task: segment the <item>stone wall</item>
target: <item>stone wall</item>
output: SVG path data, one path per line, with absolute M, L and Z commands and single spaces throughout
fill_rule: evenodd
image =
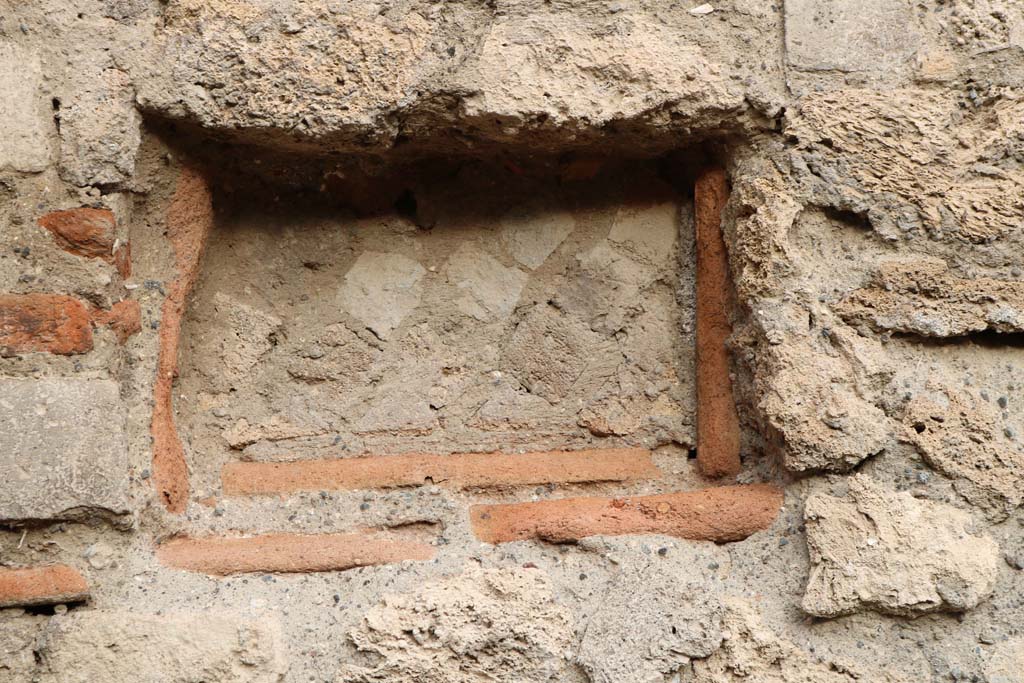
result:
M 1024 681 L 1024 361 L 1024 5 L 1018 0 L 648 2 L 247 0 L 0 0 L 0 622 L 0 681 L 212 681 L 803 682 Z

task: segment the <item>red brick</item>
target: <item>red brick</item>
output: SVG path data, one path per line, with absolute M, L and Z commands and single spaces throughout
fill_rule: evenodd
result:
M 617 498 L 575 498 L 527 503 L 472 506 L 470 512 L 472 527 L 477 537 L 488 544 L 532 539 L 561 543 L 595 535 L 662 534 L 688 539 L 721 542 L 740 540 L 759 530 L 767 528 L 777 516 L 783 501 L 781 490 L 773 486 L 759 484 L 709 488 L 696 491 L 649 496 Z
M 113 305 L 108 312 L 101 309 L 94 309 L 92 316 L 94 323 L 110 327 L 117 337 L 119 343 L 124 344 L 132 336 L 141 331 L 141 311 L 140 304 L 134 300 L 124 300 Z
M 287 462 L 235 462 L 226 464 L 221 472 L 225 495 L 284 493 L 299 491 L 340 490 L 417 486 L 428 482 L 458 488 L 509 486 L 561 482 L 584 482 L 617 481 L 656 477 L 659 473 L 648 450 L 623 448 L 594 450 L 541 452 L 511 455 L 496 453 L 478 453 L 443 455 L 412 454 Z
M 175 253 L 176 276 L 170 283 L 162 308 L 157 373 L 154 385 L 154 407 L 151 424 L 153 443 L 153 483 L 163 504 L 171 512 L 180 514 L 186 509 L 189 492 L 188 468 L 183 448 L 174 421 L 172 395 L 173 381 L 177 373 L 179 336 L 188 295 L 198 277 L 200 262 L 214 219 L 211 193 L 203 176 L 195 170 L 183 169 L 166 214 L 167 233 Z
M 69 296 L 45 294 L 23 294 L 19 295 L 0 295 L 0 351 L 5 353 L 46 352 L 63 355 L 81 354 L 92 350 L 93 342 L 89 311 L 81 301 Z
M 102 258 L 109 261 L 113 261 L 113 248 L 116 231 L 116 222 L 113 212 L 109 210 L 83 207 L 74 209 L 51 212 L 38 219 L 38 224 L 51 232 L 57 244 L 63 249 L 74 254 L 87 257 Z
M 157 547 L 157 557 L 162 564 L 174 568 L 220 576 L 255 572 L 292 573 L 338 571 L 359 567 L 410 561 L 425 561 L 434 558 L 435 551 L 432 546 L 418 541 L 372 533 L 310 535 L 288 534 L 271 534 L 249 537 L 174 538 Z
M 0 608 L 23 607 L 71 603 L 85 601 L 90 596 L 87 583 L 83 576 L 74 568 L 64 565 L 51 565 L 47 566 L 19 569 L 0 569 Z
M 695 188 L 696 256 L 696 337 L 697 401 L 697 459 L 702 473 L 710 477 L 733 476 L 740 471 L 740 432 L 738 416 L 733 396 L 730 375 L 730 358 L 726 344 L 732 332 L 729 312 L 732 308 L 729 263 L 721 228 L 721 215 L 728 197 L 727 178 L 722 169 L 709 169 L 697 178 Z

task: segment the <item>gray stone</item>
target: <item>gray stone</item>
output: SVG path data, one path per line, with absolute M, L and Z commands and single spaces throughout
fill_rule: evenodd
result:
M 105 184 L 114 185 L 126 182 L 133 176 L 136 156 L 141 140 L 141 118 L 134 106 L 133 87 L 127 74 L 115 68 L 78 74 L 68 95 L 63 96 L 60 113 L 61 163 L 61 175 L 67 180 L 81 186 Z
M 0 119 L 3 123 L 3 133 L 0 137 L 0 170 L 7 169 L 24 172 L 36 172 L 44 170 L 50 161 L 51 151 L 47 137 L 52 128 L 50 115 L 45 109 L 40 97 L 42 74 L 40 61 L 37 56 L 9 41 L 0 41 Z
M 344 284 L 339 293 L 339 302 L 348 313 L 363 323 L 379 337 L 386 339 L 419 304 L 421 300 L 420 281 L 426 272 L 421 264 L 403 255 L 368 251 L 361 254 L 346 275 Z
M 668 201 L 656 203 L 635 205 L 619 208 L 608 236 L 609 241 L 623 247 L 644 262 L 660 266 L 664 266 L 674 263 L 674 250 L 679 230 L 679 207 L 675 202 Z
M 207 683 L 277 683 L 282 681 L 287 668 L 278 628 L 271 622 L 243 619 L 231 614 L 213 613 L 171 613 L 148 615 L 122 611 L 76 611 L 53 619 L 46 629 L 40 650 L 40 683 L 86 683 L 97 681 L 108 683 Z
M 711 585 L 711 578 L 696 568 L 706 566 L 711 556 L 701 548 L 676 548 L 669 551 L 666 547 L 656 556 L 636 554 L 622 565 L 589 621 L 581 643 L 579 659 L 593 683 L 616 683 L 623 680 L 638 683 L 662 683 L 666 677 L 689 664 L 692 659 L 708 657 L 722 644 L 723 607 Z
M 942 610 L 963 612 L 976 606 L 992 592 L 999 572 L 1000 553 L 998 544 L 988 536 L 973 534 L 971 515 L 948 505 L 913 498 L 907 493 L 894 493 L 862 474 L 849 479 L 850 493 L 844 498 L 818 494 L 807 499 L 804 513 L 811 564 L 811 571 L 802 605 L 805 612 L 819 617 L 835 617 L 867 609 L 908 616 Z
M 517 211 L 506 215 L 501 222 L 502 240 L 511 255 L 519 262 L 532 270 L 540 267 L 555 250 L 575 228 L 576 223 L 572 213 L 565 211 L 549 211 L 542 214 L 535 214 L 528 212 Z
M 507 316 L 512 312 L 527 281 L 527 275 L 517 269 L 505 267 L 501 263 L 472 244 L 467 243 L 460 246 L 449 259 L 446 268 L 448 281 L 459 293 L 452 293 L 456 305 L 460 311 L 481 321 Z
M 911 4 L 902 0 L 866 0 L 856 3 L 845 0 L 786 0 L 785 7 L 785 47 L 789 64 L 798 69 L 812 71 L 872 71 L 883 72 L 909 59 L 915 53 L 917 42 L 912 26 Z
M 70 518 L 93 512 L 122 514 L 128 511 L 127 491 L 128 485 L 124 411 L 117 383 L 111 380 L 46 378 L 42 379 L 0 379 L 0 449 L 6 464 L 0 483 L 0 520 Z

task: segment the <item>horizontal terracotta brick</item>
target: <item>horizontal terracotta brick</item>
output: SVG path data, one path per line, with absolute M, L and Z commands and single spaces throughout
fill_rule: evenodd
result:
M 66 565 L 52 565 L 48 566 L 19 569 L 0 569 L 0 608 L 37 606 L 81 602 L 89 598 L 89 591 L 87 583 L 83 576 L 75 569 Z
M 56 243 L 63 249 L 74 254 L 87 257 L 98 257 L 113 261 L 113 247 L 115 239 L 116 223 L 113 212 L 107 209 L 82 207 L 73 209 L 50 212 L 38 219 L 38 224 L 52 234 Z
M 722 542 L 740 540 L 769 526 L 776 517 L 782 504 L 782 491 L 774 486 L 759 484 L 709 488 L 696 491 L 649 496 L 620 498 L 574 498 L 530 503 L 471 506 L 470 514 L 473 530 L 480 540 L 491 543 L 536 539 L 559 543 L 595 535 L 662 534 L 686 539 Z
M 413 486 L 430 482 L 460 488 L 551 483 L 614 481 L 656 477 L 659 472 L 648 450 L 623 448 L 594 450 L 540 452 L 521 454 L 479 453 L 444 455 L 412 454 L 285 462 L 235 462 L 225 465 L 222 471 L 223 490 L 226 495 L 244 495 L 326 490 L 345 490 Z
M 292 573 L 337 571 L 360 567 L 408 561 L 423 561 L 432 559 L 436 551 L 428 544 L 404 538 L 368 533 L 310 535 L 290 534 L 270 534 L 248 537 L 175 538 L 165 542 L 157 548 L 157 557 L 162 564 L 174 568 L 220 576 L 251 572 Z
M 47 352 L 63 355 L 86 353 L 92 349 L 93 341 L 89 311 L 82 302 L 70 296 L 46 294 L 0 295 L 0 350 L 6 353 Z

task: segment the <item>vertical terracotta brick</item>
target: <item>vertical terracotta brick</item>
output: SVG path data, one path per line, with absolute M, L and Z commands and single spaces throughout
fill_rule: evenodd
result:
M 166 215 L 167 232 L 175 254 L 176 276 L 170 284 L 162 307 L 157 374 L 154 386 L 154 407 L 151 425 L 153 441 L 153 482 L 164 505 L 170 512 L 181 513 L 185 510 L 189 493 L 188 469 L 183 447 L 174 424 L 172 394 L 173 382 L 177 373 L 179 336 L 187 298 L 199 274 L 200 262 L 214 219 L 211 193 L 205 179 L 198 171 L 186 168 L 182 171 Z
M 472 526 L 476 536 L 489 544 L 532 539 L 538 539 L 557 543 L 570 542 L 592 535 L 661 534 L 688 539 L 721 542 L 740 540 L 759 530 L 767 528 L 777 516 L 783 501 L 782 491 L 772 485 L 752 485 L 715 487 L 689 492 L 625 498 L 575 498 L 527 503 L 472 506 L 470 513 Z
M 93 348 L 93 342 L 89 311 L 81 301 L 69 296 L 45 294 L 24 294 L 20 295 L 0 295 L 0 351 L 6 354 L 29 352 L 46 352 L 63 355 L 85 354 Z
M 157 557 L 162 564 L 174 568 L 220 576 L 242 573 L 261 572 L 296 573 L 333 571 L 405 561 L 423 561 L 433 559 L 435 551 L 432 546 L 415 540 L 370 533 L 329 534 L 309 535 L 279 533 L 247 537 L 174 538 L 157 547 Z
M 731 307 L 731 282 L 727 252 L 721 229 L 721 214 L 728 197 L 727 179 L 723 169 L 712 168 L 697 177 L 695 188 L 696 261 L 697 449 L 698 463 L 703 474 L 709 477 L 733 476 L 740 471 L 740 432 L 738 416 L 733 396 L 730 374 L 730 359 L 726 343 L 732 332 L 729 314 Z
M 0 608 L 37 606 L 81 602 L 90 597 L 87 583 L 83 576 L 75 569 L 66 565 L 51 565 L 47 566 L 19 569 L 0 569 Z

